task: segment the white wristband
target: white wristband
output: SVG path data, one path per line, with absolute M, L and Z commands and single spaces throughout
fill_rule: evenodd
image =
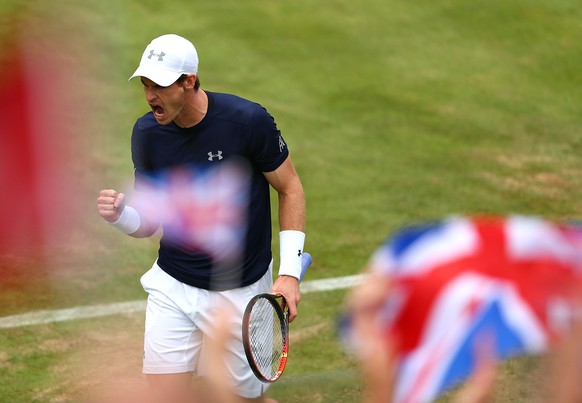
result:
M 141 219 L 139 213 L 132 207 L 126 205 L 123 210 L 118 220 L 110 223 L 112 225 L 123 232 L 127 234 L 132 234 L 138 230 L 141 224 Z
M 302 260 L 301 256 L 303 252 L 305 240 L 305 233 L 294 230 L 284 230 L 279 233 L 280 245 L 280 266 L 278 276 L 285 275 L 296 277 L 299 281 L 301 274 L 301 264 Z

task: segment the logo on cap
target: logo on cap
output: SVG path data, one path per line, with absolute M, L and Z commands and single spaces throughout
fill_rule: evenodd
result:
M 153 56 L 157 56 L 158 57 L 158 61 L 163 61 L 163 57 L 166 55 L 163 51 L 160 53 L 159 54 L 155 53 L 155 50 L 150 50 L 150 56 L 149 54 L 148 59 L 152 59 Z

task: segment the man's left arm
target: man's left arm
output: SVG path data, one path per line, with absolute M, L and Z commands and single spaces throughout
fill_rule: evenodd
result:
M 280 265 L 279 274 L 270 292 L 282 294 L 285 298 L 289 309 L 289 318 L 291 322 L 297 315 L 297 307 L 301 298 L 299 283 L 299 279 L 301 271 L 301 259 L 305 238 L 305 228 L 306 212 L 304 191 L 301 182 L 292 162 L 290 155 L 276 170 L 264 174 L 269 183 L 278 192 L 278 214 L 280 230 Z

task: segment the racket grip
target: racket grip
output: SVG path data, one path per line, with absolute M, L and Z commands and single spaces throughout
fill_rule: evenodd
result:
M 308 269 L 312 262 L 312 256 L 308 253 L 303 251 L 302 255 L 301 268 L 301 272 L 299 281 L 301 282 L 307 270 Z

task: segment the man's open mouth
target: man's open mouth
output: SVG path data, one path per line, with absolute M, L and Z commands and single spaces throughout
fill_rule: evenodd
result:
M 163 117 L 164 113 L 164 108 L 158 105 L 150 105 L 152 109 L 154 115 L 157 119 L 161 119 Z

